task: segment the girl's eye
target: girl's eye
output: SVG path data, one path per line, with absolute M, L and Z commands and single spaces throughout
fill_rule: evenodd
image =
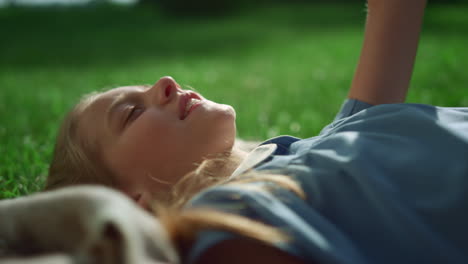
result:
M 134 105 L 135 106 L 132 106 L 130 111 L 129 112 L 125 121 L 125 126 L 127 125 L 139 117 L 144 110 L 144 108 L 143 107 Z

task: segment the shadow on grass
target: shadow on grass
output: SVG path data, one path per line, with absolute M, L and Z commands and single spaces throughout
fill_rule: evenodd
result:
M 237 56 L 262 43 L 280 38 L 286 39 L 290 34 L 311 34 L 318 31 L 340 32 L 336 29 L 353 28 L 358 31 L 363 29 L 365 14 L 363 5 L 359 4 L 335 5 L 302 4 L 257 8 L 238 14 L 221 17 L 199 17 L 165 16 L 156 10 L 146 9 L 141 7 L 129 8 L 102 7 L 59 9 L 8 9 L 0 10 L 0 30 L 2 37 L 0 44 L 0 67 L 8 69 L 21 69 L 41 67 L 80 67 L 126 63 L 132 63 L 150 59 L 157 61 L 169 59 L 183 59 L 192 56 Z M 464 14 L 464 9 L 452 9 L 441 13 L 442 6 L 429 7 L 426 15 L 425 30 L 439 34 L 458 34 L 466 31 L 468 20 Z
M 278 37 L 279 32 L 284 35 L 297 34 L 318 30 L 329 30 L 334 27 L 340 27 L 361 24 L 364 16 L 360 6 L 348 5 L 345 9 L 332 5 L 330 6 L 309 6 L 302 8 L 291 6 L 259 9 L 223 17 L 190 17 L 164 16 L 156 10 L 137 8 L 119 8 L 43 9 L 13 9 L 0 11 L 0 28 L 3 40 L 0 44 L 1 66 L 9 68 L 47 67 L 73 66 L 77 67 L 100 64 L 104 65 L 108 64 L 132 62 L 150 58 L 160 59 L 183 58 L 189 56 L 234 56 L 266 41 L 270 41 Z

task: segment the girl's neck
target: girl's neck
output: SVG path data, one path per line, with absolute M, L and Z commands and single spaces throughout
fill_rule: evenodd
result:
M 217 175 L 224 175 L 228 177 L 233 173 L 242 162 L 244 160 L 248 153 L 247 152 L 237 148 L 233 148 L 227 155 L 224 165 L 219 168 L 219 174 Z

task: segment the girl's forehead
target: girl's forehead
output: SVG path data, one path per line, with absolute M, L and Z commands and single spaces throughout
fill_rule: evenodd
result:
M 100 111 L 104 110 L 115 101 L 119 98 L 127 94 L 134 92 L 140 92 L 148 89 L 149 85 L 136 85 L 134 86 L 124 86 L 111 89 L 101 93 L 96 96 L 92 101 L 89 106 L 91 112 Z
M 119 87 L 100 93 L 93 97 L 89 103 L 85 106 L 80 118 L 80 123 L 84 133 L 89 135 L 93 135 L 93 137 L 99 137 L 99 135 L 106 134 L 107 126 L 107 117 L 109 109 L 115 101 L 129 93 L 136 92 L 140 92 L 146 89 L 149 86 L 122 86 L 124 87 Z
M 101 96 L 107 97 L 111 97 L 119 95 L 123 93 L 138 92 L 143 91 L 149 88 L 151 86 L 147 85 L 135 85 L 131 86 L 123 86 L 114 88 L 101 93 Z

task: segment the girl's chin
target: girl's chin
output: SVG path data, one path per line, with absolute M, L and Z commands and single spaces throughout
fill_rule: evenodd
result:
M 229 105 L 223 105 L 225 109 L 227 115 L 230 116 L 235 120 L 236 118 L 236 113 L 233 107 Z
M 233 107 L 229 105 L 225 104 L 221 104 L 206 100 L 204 104 L 199 107 L 204 109 L 207 113 L 205 114 L 211 113 L 224 119 L 230 119 L 235 120 L 236 118 L 236 113 Z

